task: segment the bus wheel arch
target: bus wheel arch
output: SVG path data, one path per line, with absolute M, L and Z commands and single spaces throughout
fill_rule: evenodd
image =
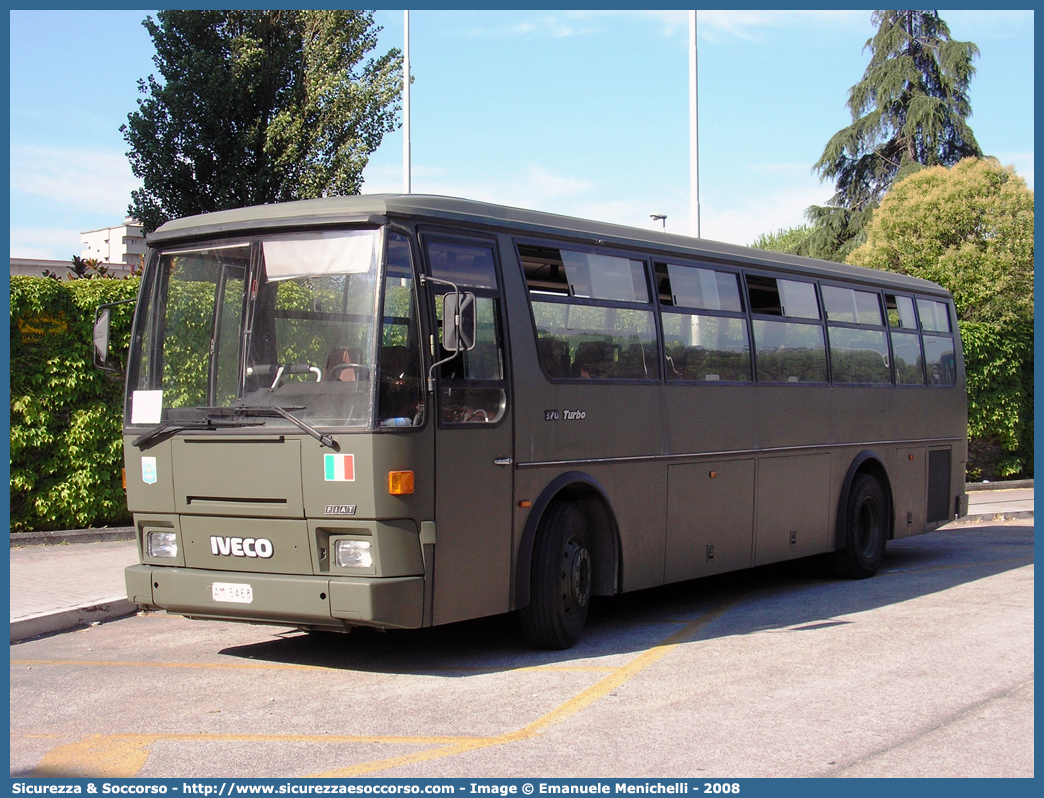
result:
M 618 526 L 606 493 L 597 480 L 581 472 L 569 472 L 561 475 L 548 484 L 534 503 L 525 526 L 519 548 L 515 577 L 515 608 L 520 609 L 528 605 L 530 600 L 534 547 L 538 532 L 550 509 L 557 503 L 571 503 L 578 507 L 586 520 L 592 570 L 591 595 L 615 595 L 618 591 L 620 572 L 620 550 Z

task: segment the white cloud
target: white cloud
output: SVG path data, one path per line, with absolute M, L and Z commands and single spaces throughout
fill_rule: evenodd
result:
M 121 153 L 82 149 L 11 145 L 11 182 L 12 202 L 18 192 L 42 198 L 69 208 L 112 216 L 116 221 L 123 218 L 130 200 L 130 192 L 140 185 L 132 173 L 126 157 Z
M 742 11 L 721 10 L 717 11 L 699 11 L 697 21 L 699 30 L 711 38 L 720 38 L 714 34 L 726 34 L 745 39 L 757 39 L 756 34 L 763 30 L 812 25 L 819 27 L 860 27 L 869 25 L 870 12 L 854 10 L 835 11 L 831 10 L 808 10 L 780 11 L 770 10 Z
M 459 29 L 456 34 L 470 37 L 511 37 L 524 36 L 560 38 L 593 33 L 599 30 L 596 26 L 580 24 L 587 15 L 567 12 L 560 14 L 546 14 L 521 21 L 512 22 L 504 25 L 484 26 L 470 26 Z M 499 15 L 504 12 L 492 12 Z
M 10 257 L 17 258 L 50 259 L 67 261 L 75 254 L 80 254 L 83 248 L 80 236 L 80 231 L 60 228 L 18 226 L 10 228 Z
M 414 167 L 413 188 L 415 192 L 458 197 L 647 229 L 665 229 L 669 234 L 690 235 L 688 183 L 642 187 L 623 192 L 609 188 L 598 179 L 559 173 L 541 165 L 530 164 L 520 171 L 503 172 L 492 179 L 462 179 L 445 170 Z M 805 223 L 804 211 L 811 204 L 824 204 L 831 192 L 831 186 L 820 184 L 805 164 L 771 163 L 747 167 L 753 178 L 743 180 L 743 190 L 722 195 L 712 190 L 703 194 L 701 205 L 701 232 L 704 238 L 749 246 L 759 235 Z M 368 167 L 365 193 L 397 192 L 401 191 L 401 167 Z M 650 218 L 655 213 L 667 215 L 666 227 Z
M 831 187 L 819 184 L 817 179 L 807 177 L 802 181 L 792 181 L 785 187 L 756 194 L 751 198 L 720 210 L 711 203 L 701 202 L 701 231 L 704 238 L 747 246 L 753 243 L 760 235 L 805 224 L 804 210 L 811 205 L 823 205 L 831 194 Z
M 682 10 L 583 10 L 552 13 L 534 12 L 532 17 L 514 17 L 514 21 L 501 25 L 473 25 L 462 27 L 457 31 L 458 35 L 473 37 L 514 37 L 521 36 L 559 38 L 603 32 L 598 21 L 610 19 L 651 20 L 662 24 L 664 36 L 687 35 L 689 11 Z M 725 35 L 747 39 L 755 39 L 758 32 L 774 28 L 814 25 L 818 27 L 868 26 L 870 11 L 799 10 L 785 11 L 700 10 L 698 14 L 698 24 L 701 38 L 720 40 Z M 486 12 L 491 20 L 505 12 Z

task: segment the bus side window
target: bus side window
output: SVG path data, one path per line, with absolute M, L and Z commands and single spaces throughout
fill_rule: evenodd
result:
M 593 251 L 568 250 L 549 245 L 519 244 L 518 249 L 528 287 L 537 337 L 537 350 L 546 375 L 552 379 L 656 380 L 659 376 L 655 321 L 643 260 Z
M 507 411 L 507 398 L 503 351 L 499 321 L 500 300 L 493 246 L 484 242 L 441 241 L 433 238 L 425 243 L 432 277 L 453 282 L 462 290 L 476 294 L 476 347 L 454 357 L 440 367 L 439 415 L 442 424 L 482 424 L 498 422 Z M 449 288 L 437 285 L 435 289 L 436 340 L 441 341 L 443 304 L 442 297 Z M 442 360 L 452 354 L 440 346 L 437 359 Z
M 420 426 L 424 419 L 424 401 L 419 359 L 420 349 L 419 324 L 409 243 L 405 236 L 393 232 L 388 235 L 386 274 L 385 278 L 380 341 L 380 375 L 377 418 L 379 426 Z
M 755 349 L 756 372 L 758 383 L 827 383 L 826 349 L 823 330 L 814 285 L 810 282 L 752 275 L 747 275 L 747 286 Z M 758 315 L 785 319 L 757 318 Z
M 657 262 L 654 268 L 662 307 L 661 319 L 664 335 L 667 381 L 725 383 L 752 382 L 751 359 L 746 320 L 739 285 L 739 275 L 702 266 Z
M 875 385 L 887 385 L 892 383 L 889 361 L 889 351 L 879 295 L 873 292 L 838 286 L 821 285 L 821 293 L 826 314 L 833 380 L 834 384 Z
M 918 298 L 916 302 L 922 335 L 928 384 L 936 386 L 952 386 L 956 384 L 956 365 L 955 348 L 948 307 L 946 303 L 940 301 Z
M 885 294 L 885 300 L 891 339 L 893 359 L 893 369 L 896 385 L 906 385 L 925 386 L 924 359 L 922 352 L 921 338 L 918 332 L 913 300 L 909 297 L 899 295 Z

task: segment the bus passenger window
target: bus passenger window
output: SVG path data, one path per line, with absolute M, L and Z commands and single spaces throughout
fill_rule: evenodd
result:
M 918 328 L 913 299 L 906 296 L 885 294 L 885 304 L 893 354 L 893 374 L 896 385 L 925 386 L 925 372 L 921 338 L 916 332 Z
M 836 384 L 868 385 L 887 385 L 892 383 L 888 344 L 879 294 L 872 292 L 822 284 L 821 291 L 827 323 L 833 381 Z
M 913 301 L 910 297 L 885 294 L 885 298 L 888 317 L 888 323 L 890 327 L 917 330 L 917 325 Z
M 814 283 L 753 275 L 747 275 L 748 300 L 752 315 L 781 316 L 810 321 L 780 321 L 754 318 L 752 323 L 754 342 L 757 382 L 800 383 L 827 383 L 826 350 L 823 327 L 817 322 L 820 318 Z
M 751 312 L 755 314 L 785 316 L 810 319 L 819 319 L 820 315 L 816 300 L 814 284 L 810 283 L 767 277 L 748 275 L 747 280 L 748 292 Z
M 945 303 L 929 300 L 917 299 L 918 313 L 920 317 L 922 330 L 947 333 L 951 332 L 951 329 L 947 307 Z
M 825 285 L 821 288 L 827 321 L 876 326 L 882 326 L 883 322 L 878 294 L 862 291 Z
M 676 306 L 700 309 L 739 312 L 743 311 L 739 293 L 738 274 L 718 271 L 705 268 L 693 267 L 674 264 L 665 264 L 671 301 L 667 303 Z M 662 264 L 657 264 L 658 277 L 662 272 Z
M 822 326 L 816 325 L 754 319 L 753 324 L 758 382 L 809 383 L 827 383 L 826 357 Z
M 922 357 L 920 336 L 915 333 L 906 333 L 893 330 L 891 334 L 895 381 L 897 385 L 914 385 L 923 386 L 925 382 L 923 358 Z
M 925 336 L 923 340 L 929 385 L 950 386 L 956 384 L 956 363 L 953 339 L 948 336 Z
M 668 381 L 689 382 L 748 382 L 752 381 L 751 358 L 746 319 L 743 310 L 738 274 L 695 265 L 657 262 L 654 268 L 662 310 L 661 319 L 664 333 L 666 377 Z M 692 313 L 680 312 L 686 308 L 694 309 Z
M 891 384 L 888 347 L 885 330 L 863 329 L 828 325 L 828 332 L 834 384 Z
M 672 381 L 734 382 L 751 382 L 750 350 L 745 319 L 665 312 L 662 317 L 667 364 L 667 380 Z
M 530 295 L 537 338 L 537 351 L 546 374 L 555 379 L 656 380 L 659 376 L 655 322 L 643 260 L 605 253 L 567 250 L 551 246 L 520 244 L 518 249 Z

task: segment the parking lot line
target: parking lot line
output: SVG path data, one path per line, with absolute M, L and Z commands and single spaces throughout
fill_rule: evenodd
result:
M 35 777 L 62 778 L 135 778 L 147 760 L 153 744 L 160 741 L 205 742 L 274 742 L 287 743 L 444 745 L 450 743 L 466 743 L 486 739 L 437 736 L 428 737 L 373 735 L 253 735 L 196 733 L 198 734 L 141 734 L 95 735 L 64 745 L 53 747 L 41 760 L 31 775 Z M 40 735 L 23 735 L 28 738 L 54 738 L 53 734 Z
M 425 750 L 314 774 L 315 777 L 330 778 L 361 775 L 533 738 L 585 709 L 667 655 L 737 603 L 740 597 L 734 596 L 724 601 L 619 667 L 551 665 L 532 666 L 515 669 L 519 671 L 582 672 L 606 674 L 602 679 L 520 729 L 491 737 L 362 735 L 294 735 L 178 733 L 94 735 L 49 749 L 31 775 L 52 778 L 66 777 L 129 778 L 137 776 L 148 759 L 153 745 L 160 741 L 213 742 L 285 742 L 323 744 L 391 744 L 425 746 Z M 141 667 L 250 670 L 264 669 L 329 670 L 321 666 L 269 663 L 172 663 L 53 659 L 49 660 L 11 660 L 12 666 Z M 29 738 L 54 739 L 55 734 L 23 735 Z M 500 669 L 473 669 L 492 672 Z M 473 670 L 462 668 L 438 670 Z
M 318 778 L 338 778 L 356 776 L 456 755 L 484 748 L 516 742 L 538 736 L 551 727 L 578 713 L 633 678 L 639 673 L 660 660 L 680 645 L 690 639 L 702 628 L 725 613 L 740 600 L 741 596 L 732 596 L 627 663 L 549 712 L 518 730 L 489 738 L 458 742 L 447 746 L 322 772 L 312 775 Z

